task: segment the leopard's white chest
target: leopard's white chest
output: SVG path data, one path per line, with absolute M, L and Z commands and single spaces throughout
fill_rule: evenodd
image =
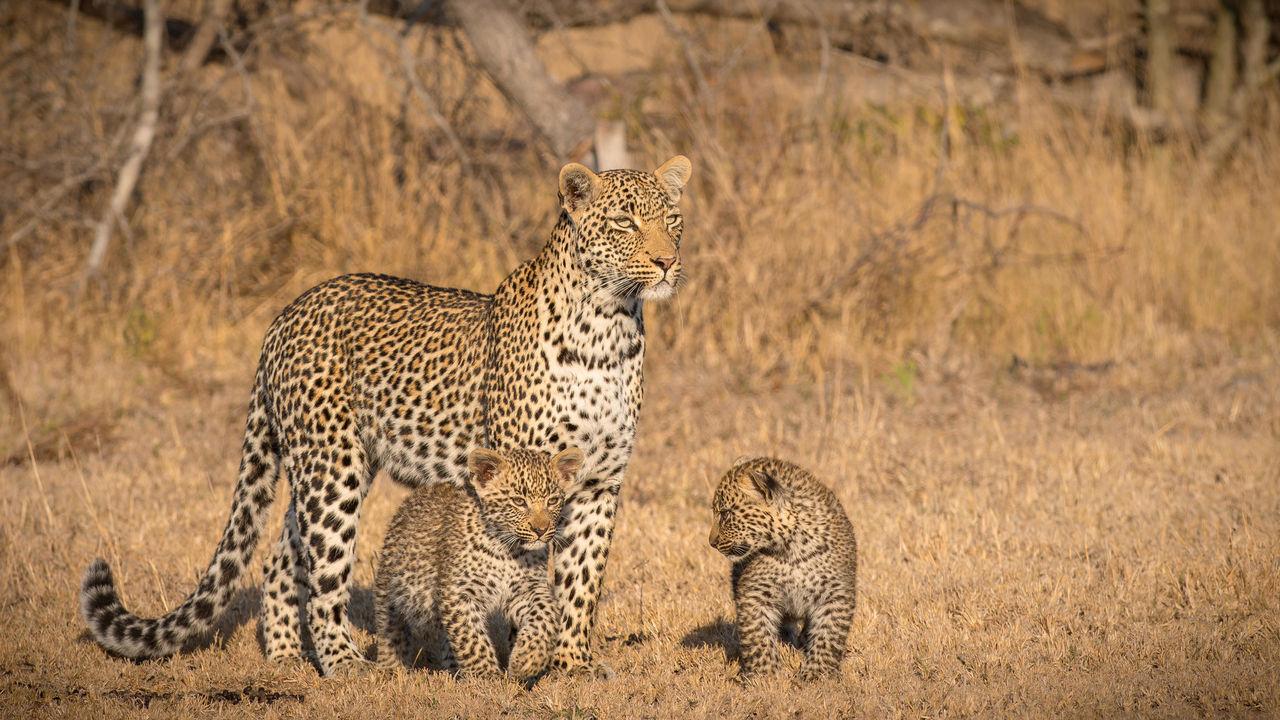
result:
M 575 332 L 565 337 L 562 343 L 546 350 L 552 399 L 557 425 L 556 432 L 565 443 L 582 449 L 586 456 L 581 478 L 619 475 L 626 466 L 633 446 L 640 403 L 643 341 L 638 322 L 630 317 L 593 317 L 578 320 L 573 326 Z

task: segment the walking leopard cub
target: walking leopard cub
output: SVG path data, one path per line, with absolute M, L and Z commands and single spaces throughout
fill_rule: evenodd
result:
M 494 676 L 501 673 L 497 651 L 488 631 L 489 618 L 499 614 L 510 626 L 516 639 L 508 660 L 508 673 L 518 680 L 530 680 L 548 668 L 555 648 L 559 619 L 548 577 L 548 545 L 555 537 L 566 486 L 574 481 L 585 457 L 577 448 L 569 448 L 552 457 L 545 453 L 523 450 L 501 452 L 480 448 L 469 455 L 470 476 L 465 488 L 446 483 L 418 489 L 399 507 L 387 532 L 376 577 L 376 603 L 380 665 L 393 667 L 405 660 L 413 664 L 411 636 L 429 636 L 428 659 L 473 676 Z M 440 646 L 441 632 L 448 638 L 446 646 Z
M 854 530 L 837 497 L 807 471 L 791 463 L 771 458 L 758 458 L 739 463 L 727 472 L 714 492 L 712 507 L 715 514 L 708 542 L 732 561 L 732 582 L 740 639 L 741 677 L 746 678 L 780 669 L 778 638 L 785 625 L 796 624 L 805 657 L 799 677 L 809 681 L 837 671 L 844 656 L 855 603 L 857 548 Z

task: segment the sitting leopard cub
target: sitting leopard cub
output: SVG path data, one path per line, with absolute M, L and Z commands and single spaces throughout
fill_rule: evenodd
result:
M 709 538 L 710 545 L 733 560 L 732 581 L 740 639 L 741 674 L 743 678 L 780 669 L 778 639 L 783 626 L 794 622 L 800 628 L 799 643 L 805 653 L 800 679 L 811 680 L 837 671 L 844 656 L 855 603 L 857 550 L 854 530 L 837 497 L 807 471 L 791 463 L 769 458 L 758 458 L 739 463 L 728 471 L 715 491 L 712 505 L 715 516 Z
M 487 630 L 489 618 L 498 613 L 508 621 L 516 637 L 508 663 L 508 673 L 521 681 L 531 679 L 547 668 L 554 652 L 560 617 L 548 579 L 548 544 L 557 533 L 564 488 L 574 480 L 584 461 L 583 452 L 571 447 L 552 458 L 545 453 L 526 450 L 498 451 L 475 449 L 468 458 L 470 474 L 465 489 L 446 482 L 418 489 L 399 507 L 388 530 L 375 582 L 380 665 L 394 666 L 408 657 L 410 630 L 423 630 L 437 641 L 443 629 L 449 646 L 428 648 L 434 659 L 474 677 L 501 674 L 496 650 Z

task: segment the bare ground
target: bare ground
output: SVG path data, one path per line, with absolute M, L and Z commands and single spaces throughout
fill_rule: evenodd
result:
M 229 388 L 195 398 L 156 380 L 155 404 L 122 414 L 117 432 L 126 439 L 104 453 L 84 449 L 62 460 L 14 463 L 0 470 L 4 622 L 0 629 L 0 703 L 8 716 L 92 717 L 255 716 L 601 717 L 1274 716 L 1280 709 L 1280 462 L 1275 361 L 1201 368 L 1177 388 L 1159 389 L 1138 369 L 1077 370 L 1079 387 L 1048 397 L 1016 370 L 963 370 L 957 379 L 920 378 L 907 392 L 896 381 L 843 378 L 767 392 L 734 392 L 709 375 L 662 365 L 651 376 L 639 447 L 629 472 L 597 635 L 598 653 L 618 671 L 612 682 L 549 676 L 528 691 L 498 682 L 466 682 L 425 672 L 350 680 L 320 680 L 311 668 L 276 667 L 263 659 L 257 637 L 257 594 L 250 580 L 214 639 L 170 661 L 135 663 L 108 657 L 87 638 L 75 604 L 79 573 L 95 554 L 112 560 L 131 610 L 160 613 L 189 593 L 222 530 L 234 469 L 241 393 Z M 725 560 L 707 546 L 709 488 L 736 456 L 773 453 L 807 464 L 836 489 L 858 528 L 861 545 L 860 597 L 849 657 L 838 679 L 802 689 L 785 678 L 745 688 L 736 683 L 736 642 Z M 370 497 L 361 530 L 352 619 L 364 642 L 371 642 L 373 552 L 403 490 L 380 477 Z

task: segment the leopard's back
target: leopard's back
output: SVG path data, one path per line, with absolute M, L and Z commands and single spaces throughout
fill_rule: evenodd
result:
M 415 487 L 439 480 L 458 481 L 466 467 L 466 451 L 481 433 L 482 411 L 479 395 L 487 349 L 492 296 L 463 290 L 436 287 L 401 278 L 372 274 L 356 274 L 335 278 L 316 286 L 289 305 L 268 328 L 261 363 L 272 400 L 297 403 L 274 409 L 284 423 L 317 410 L 332 413 L 347 409 L 372 470 L 382 469 L 400 483 Z

